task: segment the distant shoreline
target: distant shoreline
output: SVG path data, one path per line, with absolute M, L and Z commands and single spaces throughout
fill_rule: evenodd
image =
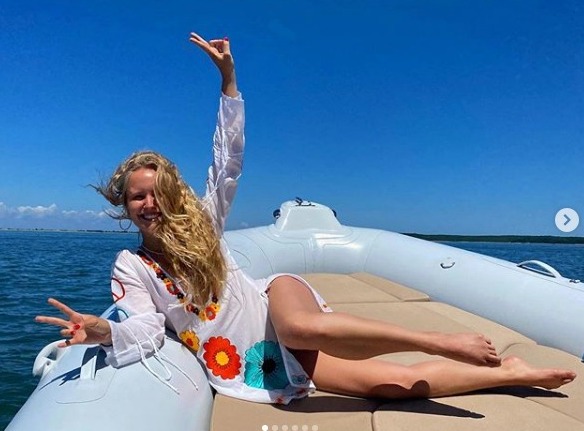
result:
M 503 243 L 536 243 L 559 244 L 584 244 L 584 237 L 570 237 L 552 236 L 508 235 L 458 235 L 436 234 L 403 233 L 405 235 L 425 240 L 432 241 L 457 242 L 480 242 Z
M 45 228 L 4 228 L 0 227 L 0 232 L 44 232 L 67 233 L 101 233 L 124 234 L 137 234 L 138 231 L 109 230 L 91 229 L 67 229 Z
M 584 237 L 574 237 L 526 235 L 462 235 L 403 233 L 405 235 L 420 239 L 437 242 L 480 242 L 503 243 L 536 243 L 559 244 L 584 244 Z M 139 231 L 106 230 L 92 229 L 80 229 L 76 230 L 72 229 L 24 228 L 0 228 L 0 232 L 47 232 L 70 233 L 100 233 L 123 234 L 137 234 Z

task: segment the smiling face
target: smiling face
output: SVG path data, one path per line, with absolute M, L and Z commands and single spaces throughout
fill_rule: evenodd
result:
M 138 228 L 142 234 L 145 244 L 154 247 L 157 242 L 156 238 L 154 234 L 161 214 L 157 204 L 154 192 L 157 172 L 153 169 L 148 167 L 141 167 L 131 173 L 128 180 L 125 199 L 125 205 L 129 217 Z

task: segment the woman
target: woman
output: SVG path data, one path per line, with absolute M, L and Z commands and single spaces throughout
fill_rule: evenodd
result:
M 171 162 L 155 152 L 137 152 L 120 165 L 107 183 L 95 188 L 115 206 L 123 208 L 117 217 L 130 219 L 139 229 L 143 239 L 138 251 L 123 250 L 118 254 L 112 270 L 112 292 L 120 313 L 129 317 L 118 323 L 79 313 L 52 298 L 48 302 L 63 312 L 68 319 L 38 316 L 36 321 L 61 327 L 61 334 L 68 339 L 61 346 L 99 342 L 106 352 L 108 362 L 117 368 L 140 360 L 143 354 L 150 354 L 162 344 L 166 327 L 173 330 L 198 356 L 207 369 L 210 382 L 218 392 L 250 401 L 284 403 L 305 396 L 316 387 L 322 390 L 357 396 L 395 398 L 444 396 L 504 385 L 532 385 L 555 389 L 577 377 L 569 370 L 535 369 L 518 358 L 500 359 L 490 340 L 479 334 L 447 334 L 413 331 L 389 324 L 331 311 L 317 293 L 302 278 L 288 274 L 278 274 L 263 280 L 253 280 L 238 267 L 220 240 L 241 170 L 244 141 L 244 117 L 243 102 L 237 87 L 233 60 L 228 39 L 207 41 L 192 32 L 190 40 L 210 56 L 222 76 L 222 94 L 205 198 L 199 200 L 184 182 Z M 375 359 L 374 356 L 399 351 L 420 351 L 456 360 L 440 360 L 405 366 Z

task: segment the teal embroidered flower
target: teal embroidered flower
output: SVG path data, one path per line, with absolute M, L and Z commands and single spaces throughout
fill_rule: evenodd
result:
M 277 389 L 282 389 L 288 386 L 290 382 L 287 377 L 284 363 L 278 343 L 271 341 L 262 341 L 257 343 L 245 352 L 245 384 L 252 387 L 261 388 L 270 390 Z

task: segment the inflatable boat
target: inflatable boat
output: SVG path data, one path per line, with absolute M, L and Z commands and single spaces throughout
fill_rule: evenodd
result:
M 522 356 L 536 365 L 573 368 L 583 376 L 584 334 L 584 287 L 580 281 L 566 278 L 544 262 L 536 261 L 514 263 L 387 231 L 341 225 L 333 210 L 323 205 L 298 199 L 284 203 L 274 213 L 275 221 L 272 225 L 226 232 L 225 239 L 238 264 L 254 277 L 264 277 L 275 272 L 290 272 L 303 275 L 321 294 L 333 309 L 402 324 L 421 330 L 478 331 L 490 336 L 502 355 Z M 254 404 L 214 394 L 207 383 L 205 373 L 194 355 L 169 332 L 159 354 L 127 367 L 115 369 L 105 363 L 103 352 L 96 346 L 74 346 L 61 350 L 53 342 L 41 350 L 34 363 L 33 371 L 40 379 L 37 387 L 6 429 L 10 431 L 53 430 L 112 430 L 235 431 L 254 430 L 301 431 L 349 430 L 353 431 L 426 430 L 584 430 L 584 380 L 578 380 L 556 391 L 548 391 L 535 388 L 508 388 L 439 399 L 402 401 L 370 400 L 339 396 L 322 392 L 284 406 Z M 429 358 L 426 354 L 411 352 L 385 355 L 380 358 L 408 364 Z M 116 320 L 116 309 L 112 306 L 102 316 Z

